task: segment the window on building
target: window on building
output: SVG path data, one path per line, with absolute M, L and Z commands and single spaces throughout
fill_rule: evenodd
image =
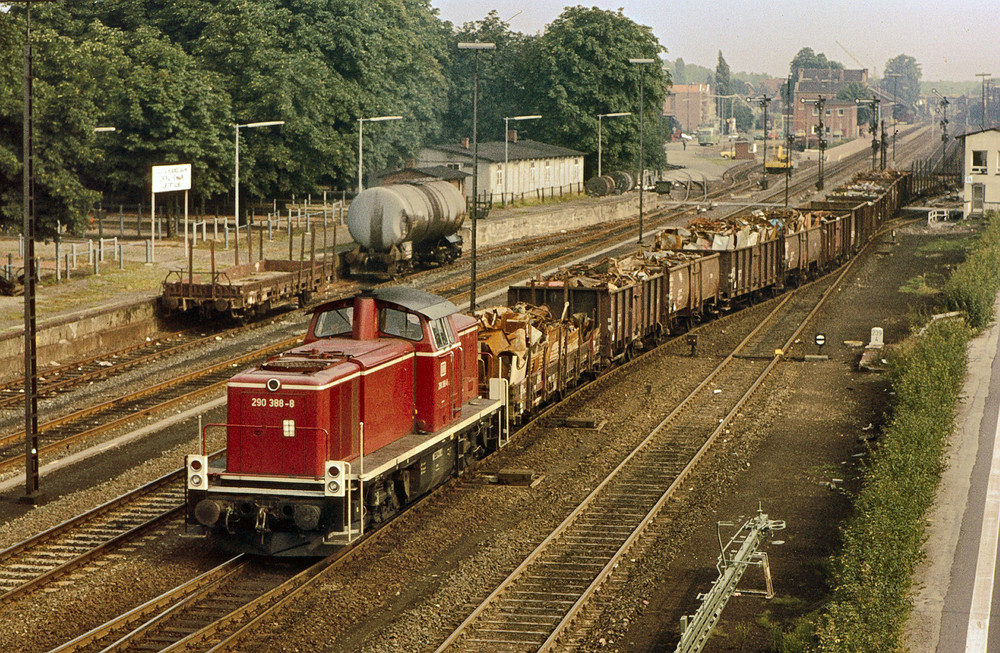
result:
M 551 161 L 546 159 L 544 167 L 544 177 L 543 177 L 545 185 L 551 185 L 552 178 L 551 165 Z
M 987 174 L 988 170 L 987 151 L 983 150 L 974 150 L 972 153 L 972 157 L 971 174 Z
M 825 115 L 829 116 L 830 114 L 831 116 L 831 110 L 829 109 L 825 109 Z
M 819 112 L 818 107 L 814 106 L 813 105 L 812 111 L 812 115 L 814 116 L 818 116 L 819 114 Z
M 461 168 L 459 163 L 448 163 L 447 162 L 446 167 L 457 170 Z
M 839 108 L 841 109 L 838 109 L 838 116 L 843 116 L 845 115 L 845 111 L 843 108 Z
M 534 160 L 529 164 L 528 189 L 529 191 L 535 189 L 537 184 L 536 168 Z

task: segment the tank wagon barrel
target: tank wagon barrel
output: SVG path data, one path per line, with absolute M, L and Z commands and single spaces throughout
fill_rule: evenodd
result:
M 348 210 L 347 221 L 350 234 L 359 247 L 345 255 L 345 262 L 353 273 L 387 273 L 393 276 L 411 269 L 414 264 L 429 265 L 450 263 L 461 254 L 461 238 L 457 235 L 465 216 L 465 198 L 459 189 L 445 180 L 415 183 L 403 183 L 366 189 L 353 200 Z

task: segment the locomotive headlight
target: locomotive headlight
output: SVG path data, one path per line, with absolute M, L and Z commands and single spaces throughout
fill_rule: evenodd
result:
M 188 489 L 204 489 L 207 484 L 207 479 L 206 474 L 208 470 L 208 457 L 203 455 L 188 455 L 186 458 L 186 471 L 187 485 Z
M 349 477 L 349 463 L 342 461 L 326 461 L 325 465 L 324 482 L 324 494 L 328 496 L 341 497 L 345 496 L 346 487 L 345 482 Z

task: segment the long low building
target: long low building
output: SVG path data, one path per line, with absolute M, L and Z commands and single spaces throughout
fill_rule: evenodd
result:
M 467 138 L 462 143 L 425 146 L 419 153 L 418 167 L 444 166 L 477 175 L 479 200 L 495 203 L 528 197 L 557 195 L 582 192 L 584 179 L 584 152 L 531 140 L 517 140 L 516 131 L 511 130 L 508 142 L 498 141 L 479 142 L 479 171 L 473 171 L 474 152 Z M 466 181 L 466 193 L 471 195 L 472 185 L 471 179 Z

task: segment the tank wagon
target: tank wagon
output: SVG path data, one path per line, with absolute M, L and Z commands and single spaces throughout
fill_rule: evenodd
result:
M 437 181 L 402 183 L 370 188 L 363 191 L 352 201 L 347 214 L 348 228 L 358 247 L 343 255 L 343 262 L 352 274 L 380 274 L 394 277 L 412 270 L 414 266 L 428 266 L 449 264 L 461 255 L 462 239 L 457 233 L 464 219 L 466 202 L 463 194 L 449 182 Z
M 204 427 L 202 452 L 186 457 L 186 521 L 202 528 L 227 549 L 275 556 L 322 555 L 352 542 L 478 459 L 508 443 L 511 426 L 546 402 L 667 333 L 682 330 L 692 323 L 854 255 L 894 213 L 910 192 L 905 174 L 880 181 L 880 192 L 869 199 L 828 201 L 795 233 L 764 229 L 770 236 L 759 243 L 750 238 L 727 241 L 736 268 L 734 277 L 721 250 L 673 248 L 676 234 L 661 235 L 661 250 L 566 271 L 508 290 L 508 305 L 465 316 L 447 300 L 413 288 L 381 288 L 317 307 L 302 345 L 236 375 L 229 381 L 227 422 Z M 226 458 L 210 464 L 205 443 L 211 431 L 220 429 L 226 440 Z M 755 262 L 766 261 L 771 287 L 732 281 L 752 277 Z

